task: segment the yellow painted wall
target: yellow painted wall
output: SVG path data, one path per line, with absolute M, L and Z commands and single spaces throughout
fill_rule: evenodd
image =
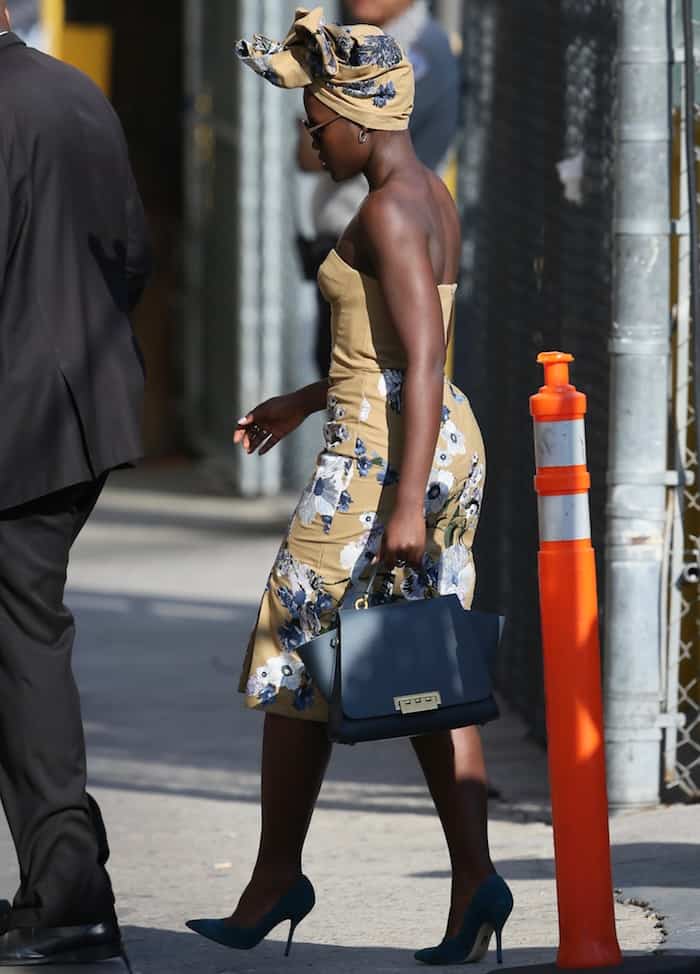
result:
M 108 26 L 73 24 L 64 25 L 61 58 L 89 75 L 100 87 L 106 95 L 110 95 L 112 62 L 112 31 Z
M 47 38 L 48 52 L 59 58 L 62 45 L 62 34 L 65 16 L 64 0 L 41 0 L 41 13 L 43 30 Z
M 50 53 L 83 71 L 95 81 L 106 95 L 110 94 L 111 80 L 113 40 L 111 27 L 104 25 L 90 25 L 65 23 L 65 0 L 42 0 L 42 17 L 44 30 L 49 40 Z

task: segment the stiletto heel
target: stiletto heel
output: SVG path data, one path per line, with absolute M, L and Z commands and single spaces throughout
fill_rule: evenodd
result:
M 284 956 L 288 957 L 290 953 L 294 934 L 297 925 L 293 920 L 290 924 L 289 934 Z
M 295 930 L 299 924 L 311 911 L 315 904 L 315 895 L 312 883 L 303 875 L 298 882 L 289 890 L 261 920 L 256 926 L 247 928 L 230 926 L 223 919 L 197 919 L 187 921 L 185 926 L 204 937 L 229 948 L 247 950 L 255 947 L 278 925 L 286 920 L 290 920 L 290 929 L 284 956 L 289 955 Z
M 128 974 L 133 974 L 133 969 L 129 958 L 125 948 L 123 944 L 122 945 L 120 956 L 127 970 Z
M 481 960 L 487 952 L 492 933 L 496 934 L 497 962 L 502 964 L 502 930 L 512 910 L 513 900 L 510 889 L 500 876 L 494 874 L 484 881 L 477 890 L 465 913 L 459 932 L 453 937 L 447 937 L 436 947 L 423 949 L 415 953 L 415 959 L 426 964 L 437 965 L 462 964 Z

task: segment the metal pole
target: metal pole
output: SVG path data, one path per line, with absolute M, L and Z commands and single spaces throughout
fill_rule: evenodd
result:
M 260 208 L 262 192 L 260 132 L 262 103 L 263 91 L 261 80 L 251 70 L 239 70 L 239 130 L 247 136 L 239 141 L 237 194 L 238 244 L 238 282 L 239 310 L 237 340 L 236 412 L 242 414 L 258 403 L 260 387 L 260 306 L 262 281 L 260 251 L 261 243 Z M 256 462 L 245 462 L 247 458 L 238 453 L 236 485 L 243 496 L 258 494 L 260 486 L 260 464 Z M 258 0 L 245 0 L 240 6 L 239 37 L 250 37 L 262 27 Z
M 261 225 L 265 228 L 260 240 L 261 279 L 260 358 L 260 400 L 265 400 L 282 392 L 282 357 L 285 304 L 284 255 L 291 247 L 285 215 L 285 206 L 289 201 L 289 170 L 292 164 L 287 148 L 294 126 L 289 114 L 297 106 L 289 103 L 295 96 L 265 83 L 261 85 L 262 108 L 261 209 Z M 280 4 L 278 0 L 263 0 L 262 7 L 263 34 L 272 38 L 284 38 L 292 18 L 286 3 Z M 260 489 L 263 494 L 272 495 L 279 493 L 281 482 L 281 449 L 275 449 L 260 460 Z
M 614 317 L 610 342 L 611 365 L 610 430 L 606 552 L 606 597 L 604 677 L 609 804 L 630 807 L 656 804 L 659 799 L 660 761 L 660 662 L 661 632 L 660 606 L 667 475 L 669 360 L 670 211 L 669 178 L 670 117 L 670 19 L 667 4 L 656 0 L 620 0 L 619 102 L 616 186 Z
M 203 366 L 202 357 L 202 294 L 203 286 L 202 241 L 205 208 L 204 189 L 205 172 L 210 164 L 213 147 L 209 117 L 211 113 L 211 96 L 206 92 L 202 59 L 203 29 L 201 4 L 194 0 L 188 0 L 184 9 L 185 67 L 185 88 L 189 105 L 186 117 L 184 145 L 186 230 L 184 249 L 184 262 L 186 287 L 182 366 L 184 383 L 182 410 L 187 446 L 200 449 L 202 443 L 201 415 Z

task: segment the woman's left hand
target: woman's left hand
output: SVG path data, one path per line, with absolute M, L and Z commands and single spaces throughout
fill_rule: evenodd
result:
M 426 530 L 424 513 L 422 508 L 414 508 L 408 509 L 397 508 L 389 519 L 384 532 L 381 548 L 377 560 L 387 568 L 400 567 L 407 565 L 416 568 L 421 566 L 426 544 Z

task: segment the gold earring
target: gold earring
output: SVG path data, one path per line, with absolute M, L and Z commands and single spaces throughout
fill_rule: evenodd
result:
M 368 135 L 368 131 L 364 128 L 362 128 L 359 134 L 358 138 L 359 142 L 363 144 L 367 142 Z

